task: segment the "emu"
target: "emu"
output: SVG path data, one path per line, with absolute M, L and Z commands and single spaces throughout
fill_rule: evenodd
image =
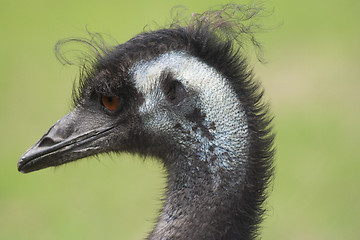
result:
M 18 171 L 27 173 L 77 160 L 89 156 L 107 152 L 127 152 L 156 157 L 163 163 L 168 175 L 168 183 L 164 204 L 156 225 L 147 239 L 255 239 L 258 235 L 258 228 L 265 210 L 263 204 L 267 196 L 267 187 L 271 181 L 273 170 L 274 136 L 271 126 L 272 116 L 263 100 L 263 90 L 253 76 L 241 51 L 244 39 L 252 37 L 252 28 L 244 23 L 259 10 L 236 5 L 229 5 L 220 10 L 211 10 L 201 14 L 194 14 L 188 22 L 182 25 L 175 23 L 168 28 L 140 33 L 127 42 L 110 49 L 100 43 L 84 42 L 99 49 L 90 67 L 84 69 L 74 100 L 74 109 L 53 125 L 41 139 L 21 156 L 18 162 Z

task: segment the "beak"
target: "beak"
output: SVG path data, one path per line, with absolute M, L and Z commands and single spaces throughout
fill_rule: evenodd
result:
M 75 108 L 72 112 L 65 116 L 52 126 L 44 136 L 33 146 L 22 155 L 17 164 L 19 172 L 26 173 L 53 166 L 57 166 L 69 162 L 88 156 L 107 151 L 104 147 L 107 139 L 106 138 L 114 127 L 110 126 L 102 126 L 97 119 L 92 118 L 90 113 L 83 109 Z

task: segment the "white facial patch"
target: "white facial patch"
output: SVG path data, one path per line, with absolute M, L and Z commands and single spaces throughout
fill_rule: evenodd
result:
M 161 74 L 165 71 L 169 71 L 174 78 L 182 83 L 186 90 L 190 90 L 198 93 L 198 101 L 196 105 L 205 115 L 205 120 L 204 124 L 208 126 L 210 132 L 214 137 L 211 141 L 202 136 L 200 132 L 194 133 L 198 138 L 198 142 L 202 143 L 201 146 L 193 146 L 198 149 L 201 160 L 208 161 L 209 145 L 213 146 L 213 154 L 217 156 L 215 163 L 211 164 L 211 169 L 214 174 L 214 181 L 216 182 L 216 172 L 220 168 L 227 170 L 238 167 L 246 162 L 246 154 L 248 143 L 248 124 L 246 118 L 245 112 L 239 101 L 235 92 L 226 79 L 213 68 L 198 59 L 183 52 L 168 52 L 157 57 L 149 61 L 141 61 L 131 69 L 136 88 L 144 96 L 145 100 L 139 110 L 140 114 L 157 116 L 154 118 L 149 117 L 149 126 L 153 128 L 171 129 L 175 123 L 168 115 L 167 111 L 161 108 L 161 102 L 164 101 L 165 97 L 161 89 Z M 215 128 L 210 128 L 208 124 L 214 124 Z

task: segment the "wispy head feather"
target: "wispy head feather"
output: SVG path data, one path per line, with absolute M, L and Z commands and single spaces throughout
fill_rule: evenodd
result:
M 99 60 L 104 56 L 112 51 L 114 47 L 118 44 L 111 38 L 111 42 L 114 44 L 109 44 L 110 41 L 105 41 L 104 34 L 90 32 L 87 28 L 86 28 L 88 37 L 76 38 L 66 38 L 58 41 L 55 46 L 54 50 L 57 58 L 63 65 L 74 65 L 79 67 L 79 82 L 75 81 L 73 85 L 72 95 L 73 103 L 73 108 L 79 104 L 82 97 L 81 94 L 82 90 L 87 79 L 93 77 L 95 71 L 94 67 Z
M 171 14 L 173 21 L 169 27 L 174 28 L 184 26 L 190 30 L 201 29 L 205 28 L 214 33 L 221 39 L 225 41 L 233 42 L 243 55 L 245 54 L 250 46 L 253 46 L 257 57 L 259 61 L 264 62 L 263 56 L 262 45 L 255 37 L 256 34 L 265 30 L 260 23 L 260 19 L 271 14 L 260 3 L 255 3 L 250 5 L 229 4 L 211 9 L 203 13 L 192 13 L 190 18 L 185 16 L 186 8 L 181 6 L 173 8 Z

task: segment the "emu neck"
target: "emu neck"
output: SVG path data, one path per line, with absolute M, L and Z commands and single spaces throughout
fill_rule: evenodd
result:
M 165 200 L 165 204 L 160 216 L 158 223 L 148 239 L 240 239 L 236 233 L 238 228 L 237 216 L 241 214 L 238 204 L 242 201 L 242 191 L 244 188 L 244 183 L 238 179 L 244 179 L 244 169 L 239 168 L 229 169 L 221 169 L 212 173 L 211 166 L 207 162 L 196 159 L 189 160 L 188 156 L 181 156 L 168 167 L 168 189 Z M 232 159 L 238 162 L 243 162 L 239 159 Z M 187 164 L 191 162 L 191 167 Z

